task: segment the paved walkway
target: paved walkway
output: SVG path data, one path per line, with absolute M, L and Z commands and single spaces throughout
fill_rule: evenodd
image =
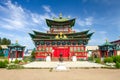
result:
M 95 63 L 86 61 L 80 61 L 74 62 L 70 61 L 72 62 L 65 61 L 67 62 L 63 62 L 66 67 L 69 68 L 98 68 L 105 67 L 105 65 Z M 58 66 L 59 64 L 59 62 L 46 62 L 40 61 L 37 61 L 33 62 L 23 65 L 25 68 L 54 68 Z

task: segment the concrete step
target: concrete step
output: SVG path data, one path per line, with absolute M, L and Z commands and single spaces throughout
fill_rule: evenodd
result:
M 64 61 L 61 63 L 64 63 L 64 67 L 65 66 L 69 68 L 94 68 L 107 67 L 104 65 L 95 63 L 86 61 L 79 61 L 75 62 L 69 61 Z M 56 61 L 52 62 L 54 61 L 50 62 L 40 61 L 36 61 L 34 62 L 33 62 L 23 65 L 25 68 L 56 68 L 58 66 L 60 62 L 58 61 Z

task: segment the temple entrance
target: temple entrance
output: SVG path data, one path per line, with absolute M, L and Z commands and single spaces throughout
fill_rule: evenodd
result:
M 59 58 L 62 53 L 62 57 L 64 58 L 64 60 L 69 58 L 69 48 L 67 47 L 54 47 L 53 50 L 54 50 L 53 55 L 53 57 L 59 59 Z

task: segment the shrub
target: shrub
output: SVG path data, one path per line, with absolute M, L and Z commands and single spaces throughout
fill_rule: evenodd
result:
M 101 63 L 101 59 L 100 58 L 96 58 L 95 61 L 95 63 Z
M 31 61 L 32 58 L 30 57 L 24 57 L 23 61 L 26 63 Z
M 7 65 L 5 62 L 1 61 L 0 62 L 0 68 L 4 68 L 8 66 Z
M 10 62 L 8 60 L 4 60 L 4 63 L 7 64 Z
M 8 69 L 23 69 L 24 67 L 18 64 L 9 64 L 7 68 Z
M 26 63 L 30 60 L 25 59 L 24 62 Z
M 14 62 L 16 64 L 20 63 L 18 62 L 20 61 L 16 59 Z
M 120 56 L 112 56 L 113 60 L 113 62 L 116 62 L 114 63 L 119 62 L 120 64 Z
M 120 63 L 118 62 L 117 61 L 115 67 L 118 68 L 120 68 Z
M 95 59 L 92 57 L 88 57 L 88 61 L 93 61 Z
M 113 62 L 116 62 L 114 63 L 119 62 L 120 64 L 120 56 L 112 56 L 113 60 Z
M 108 57 L 104 59 L 104 63 L 112 63 L 113 62 L 113 58 L 112 57 Z
M 31 58 L 35 59 L 35 50 L 33 50 L 31 54 Z

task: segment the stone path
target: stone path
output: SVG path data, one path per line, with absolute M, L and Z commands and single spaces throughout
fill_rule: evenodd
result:
M 72 62 L 65 61 L 67 62 L 63 62 L 66 67 L 69 68 L 96 68 L 107 67 L 104 65 L 100 64 L 86 61 L 82 61 Z M 59 62 L 48 62 L 40 61 L 36 61 L 34 62 L 33 62 L 23 65 L 25 68 L 44 68 L 42 69 L 47 68 L 54 68 L 58 66 L 59 64 Z

